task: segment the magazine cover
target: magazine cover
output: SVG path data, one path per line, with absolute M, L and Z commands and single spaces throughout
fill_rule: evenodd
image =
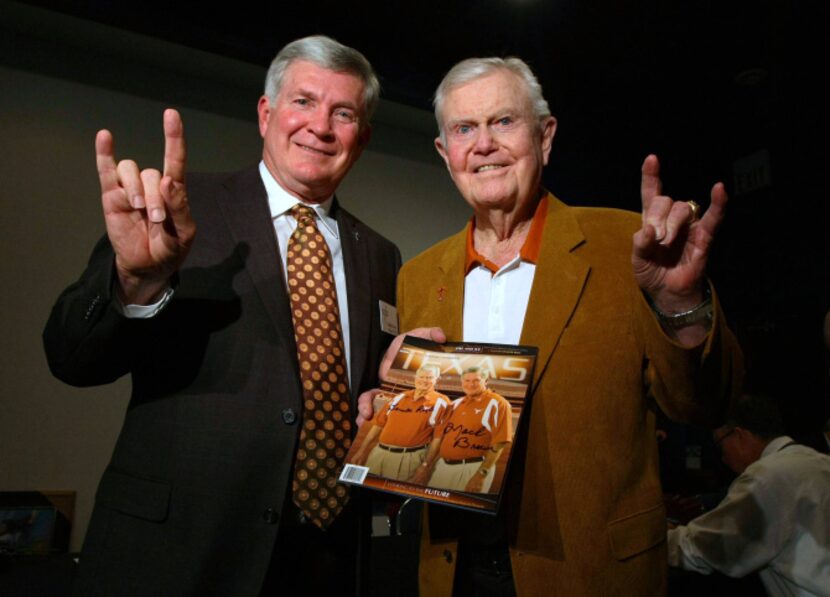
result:
M 536 347 L 472 343 L 436 343 L 407 335 L 381 388 L 383 392 L 375 397 L 373 418 L 362 425 L 347 456 L 340 481 L 393 493 L 473 510 L 493 513 L 497 511 L 513 451 L 514 435 L 525 407 L 537 353 Z

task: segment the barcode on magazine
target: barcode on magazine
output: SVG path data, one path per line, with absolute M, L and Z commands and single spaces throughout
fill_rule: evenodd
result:
M 369 471 L 368 467 L 361 466 L 350 464 L 346 464 L 339 478 L 340 481 L 362 485 Z

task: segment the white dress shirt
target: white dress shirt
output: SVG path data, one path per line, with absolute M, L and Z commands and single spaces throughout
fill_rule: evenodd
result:
M 757 570 L 768 594 L 772 596 L 830 596 L 830 458 L 806 446 L 796 444 L 786 435 L 769 442 L 760 459 L 749 466 L 732 484 L 725 499 L 713 510 L 668 533 L 668 565 L 707 574 L 715 570 L 733 577 L 741 577 Z

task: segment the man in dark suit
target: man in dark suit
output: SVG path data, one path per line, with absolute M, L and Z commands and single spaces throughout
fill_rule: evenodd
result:
M 292 42 L 278 54 L 271 66 L 258 107 L 260 131 L 265 142 L 260 166 L 229 174 L 185 176 L 185 150 L 182 120 L 174 109 L 164 112 L 165 150 L 164 171 L 140 170 L 133 161 L 115 162 L 111 133 L 99 131 L 96 149 L 107 235 L 97 246 L 82 277 L 61 295 L 46 326 L 43 343 L 54 375 L 73 385 L 103 384 L 130 373 L 134 388 L 123 428 L 99 487 L 80 562 L 76 591 L 84 595 L 215 595 L 318 594 L 337 586 L 340 594 L 361 591 L 359 498 L 354 491 L 342 511 L 334 507 L 321 531 L 297 506 L 296 454 L 304 451 L 310 399 L 298 363 L 298 347 L 306 342 L 293 320 L 300 308 L 287 291 L 286 244 L 295 249 L 296 203 L 311 208 L 314 224 L 301 224 L 302 230 L 319 230 L 328 248 L 338 330 L 334 345 L 344 348 L 350 399 L 345 430 L 354 419 L 357 393 L 375 385 L 379 356 L 390 338 L 380 329 L 378 302 L 395 303 L 395 278 L 401 261 L 397 249 L 338 205 L 334 192 L 369 140 L 369 118 L 378 100 L 379 85 L 368 61 L 358 52 L 321 35 Z M 349 436 L 336 441 L 326 436 L 333 454 L 349 448 Z

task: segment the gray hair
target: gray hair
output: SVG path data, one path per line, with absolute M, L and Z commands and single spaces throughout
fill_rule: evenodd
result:
M 471 374 L 477 374 L 483 381 L 487 381 L 489 377 L 489 372 L 487 369 L 477 366 L 473 366 L 464 369 L 462 375 Z
M 439 85 L 435 93 L 433 103 L 437 122 L 442 141 L 445 141 L 443 125 L 443 107 L 448 93 L 457 87 L 484 76 L 490 75 L 498 70 L 506 70 L 514 74 L 523 82 L 534 113 L 539 122 L 551 116 L 549 106 L 543 95 L 542 87 L 530 68 L 524 61 L 516 57 L 500 58 L 496 56 L 486 58 L 472 58 L 461 61 L 451 68 Z
M 296 40 L 288 44 L 276 55 L 269 68 L 265 82 L 265 94 L 273 105 L 279 93 L 285 73 L 292 62 L 296 60 L 303 60 L 311 62 L 322 68 L 337 72 L 345 72 L 356 76 L 364 82 L 364 109 L 367 122 L 370 119 L 378 104 L 380 92 L 380 85 L 372 66 L 362 53 L 323 35 L 315 35 Z
M 432 373 L 434 377 L 439 378 L 441 374 L 440 368 L 436 365 L 423 365 L 416 370 L 416 375 L 424 371 Z

